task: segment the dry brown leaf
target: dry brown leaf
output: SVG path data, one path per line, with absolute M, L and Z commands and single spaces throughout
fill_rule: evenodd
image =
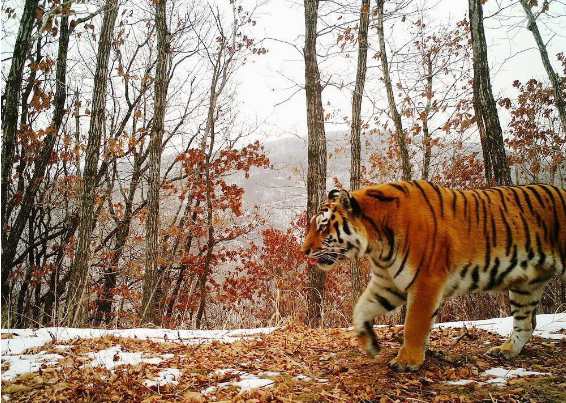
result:
M 188 391 L 184 393 L 183 392 L 182 401 L 185 403 L 200 403 L 205 401 L 204 397 L 201 393 L 193 391 Z

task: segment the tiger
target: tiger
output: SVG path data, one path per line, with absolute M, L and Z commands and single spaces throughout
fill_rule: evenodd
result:
M 327 272 L 343 259 L 369 257 L 371 280 L 353 308 L 353 327 L 360 347 L 373 357 L 379 353 L 379 344 L 371 323 L 376 316 L 393 310 L 402 305 L 407 305 L 404 327 L 404 340 L 395 358 L 388 365 L 399 371 L 416 371 L 423 365 L 431 328 L 444 298 L 474 292 L 490 290 L 508 290 L 513 324 L 512 333 L 506 342 L 488 350 L 489 354 L 509 359 L 518 355 L 530 338 L 536 326 L 536 311 L 547 282 L 556 275 L 566 282 L 566 189 L 548 185 L 499 186 L 484 189 L 460 190 L 443 187 L 427 181 L 419 180 L 374 185 L 350 192 L 342 189 L 331 190 L 318 212 L 309 220 L 302 250 L 310 264 Z

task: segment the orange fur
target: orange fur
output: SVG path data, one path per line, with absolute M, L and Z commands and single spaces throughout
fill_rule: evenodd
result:
M 404 344 L 392 365 L 401 368 L 417 369 L 424 360 L 424 345 L 435 313 L 443 297 L 478 290 L 511 289 L 515 298 L 512 302 L 517 323 L 522 324 L 528 315 L 534 316 L 542 286 L 557 272 L 566 281 L 566 190 L 547 185 L 515 186 L 463 191 L 443 188 L 424 181 L 416 181 L 371 186 L 351 193 L 332 191 L 320 214 L 311 220 L 303 247 L 305 253 L 328 267 L 344 256 L 370 256 L 374 278 L 356 307 L 354 325 L 360 336 L 365 336 L 361 323 L 376 312 L 387 311 L 401 304 L 405 295 L 408 302 Z M 512 336 L 513 354 L 518 354 L 532 331 L 525 323 L 522 335 L 514 332 Z

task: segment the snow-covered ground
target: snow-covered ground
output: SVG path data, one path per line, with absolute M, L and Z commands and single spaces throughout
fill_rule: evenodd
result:
M 218 389 L 230 386 L 236 386 L 242 391 L 244 391 L 257 388 L 268 387 L 274 384 L 273 380 L 269 379 L 269 377 L 274 377 L 280 374 L 276 372 L 265 372 L 256 376 L 248 373 L 230 368 L 225 369 L 219 369 L 213 372 L 215 376 L 224 376 L 228 374 L 232 376 L 236 376 L 239 380 L 235 381 L 222 382 L 214 386 L 209 387 L 201 391 L 205 396 L 215 392 Z
M 109 336 L 166 342 L 175 342 L 189 344 L 200 344 L 214 341 L 226 343 L 230 343 L 245 338 L 253 337 L 272 332 L 274 328 L 241 329 L 231 330 L 180 330 L 145 328 L 123 329 L 99 329 L 77 328 L 51 327 L 52 328 L 29 329 L 1 329 L 0 333 L 4 335 L 0 341 L 1 363 L 9 362 L 9 369 L 1 372 L 1 380 L 10 380 L 23 373 L 38 371 L 42 365 L 55 365 L 63 356 L 56 354 L 35 353 L 31 354 L 22 354 L 28 349 L 40 347 L 48 343 L 52 343 Z M 160 356 L 145 356 L 140 353 L 132 353 L 120 351 L 120 345 L 111 347 L 88 355 L 92 366 L 104 366 L 110 370 L 119 365 L 136 365 L 143 362 L 156 364 L 170 357 Z M 59 349 L 69 348 L 67 345 L 55 346 Z
M 504 318 L 497 318 L 484 320 L 472 321 L 448 322 L 436 324 L 435 327 L 446 328 L 472 327 L 492 332 L 503 336 L 507 336 L 511 333 L 513 325 L 513 317 L 506 317 Z M 566 335 L 557 333 L 566 328 L 566 313 L 560 313 L 558 314 L 545 314 L 537 315 L 537 325 L 533 335 L 536 336 L 549 339 L 559 339 L 566 338 Z
M 1 340 L 0 352 L 2 356 L 20 354 L 29 348 L 38 347 L 50 342 L 66 341 L 76 339 L 85 339 L 109 336 L 158 341 L 177 342 L 192 344 L 197 344 L 214 341 L 229 343 L 248 337 L 252 337 L 272 332 L 274 328 L 241 329 L 231 330 L 179 330 L 152 328 L 114 329 L 107 330 L 103 329 L 52 327 L 49 328 L 29 329 L 0 329 L 0 333 L 14 334 L 13 338 Z
M 495 367 L 482 372 L 479 376 L 489 378 L 483 382 L 469 379 L 463 379 L 452 381 L 447 381 L 446 384 L 453 385 L 466 385 L 474 383 L 485 384 L 505 385 L 508 380 L 516 377 L 537 376 L 549 375 L 542 372 L 525 370 L 524 368 L 510 369 Z
M 118 330 L 58 328 L 43 328 L 41 329 L 1 329 L 2 339 L 0 340 L 2 367 L 5 368 L 4 362 L 9 363 L 8 369 L 3 371 L 1 377 L 2 381 L 10 380 L 23 373 L 38 371 L 42 365 L 55 365 L 63 356 L 58 354 L 34 351 L 26 353 L 29 348 L 37 348 L 51 342 L 52 350 L 64 351 L 69 345 L 56 345 L 60 342 L 109 336 L 166 342 L 173 342 L 189 344 L 207 343 L 213 341 L 228 343 L 245 338 L 255 337 L 272 332 L 275 328 L 200 331 L 196 330 L 146 329 L 128 329 Z M 123 351 L 118 344 L 100 351 L 88 353 L 84 365 L 102 366 L 111 370 L 119 365 L 135 365 L 143 362 L 156 364 L 172 358 L 171 354 L 158 355 Z M 552 339 L 566 338 L 566 313 L 538 315 L 535 336 Z M 447 328 L 475 327 L 506 337 L 512 330 L 512 317 L 485 320 L 441 323 L 434 327 Z M 243 390 L 254 388 L 268 387 L 274 383 L 272 379 L 277 373 L 263 373 L 256 375 L 238 371 L 236 380 L 219 384 L 213 388 L 220 388 L 230 385 L 236 386 Z M 515 369 L 493 368 L 480 375 L 486 379 L 485 383 L 504 384 L 510 378 L 518 376 L 529 376 L 544 375 L 543 373 L 528 371 L 522 368 Z M 182 375 L 178 368 L 164 368 L 155 379 L 147 379 L 146 385 L 151 386 L 175 383 Z M 464 379 L 450 382 L 461 385 L 478 381 Z M 212 389 L 202 391 L 203 394 L 214 392 Z M 217 371 L 237 371 L 229 369 L 218 369 Z

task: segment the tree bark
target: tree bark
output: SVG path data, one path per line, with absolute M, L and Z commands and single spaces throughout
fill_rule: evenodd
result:
M 485 34 L 483 24 L 483 14 L 481 0 L 469 0 L 469 12 L 473 58 L 473 65 L 474 73 L 473 84 L 474 108 L 479 129 L 484 159 L 486 181 L 491 185 L 508 185 L 512 183 L 504 146 L 502 131 L 498 116 L 496 103 L 494 99 L 491 86 Z
M 210 159 L 212 154 L 214 141 L 214 131 L 211 131 L 211 138 L 210 151 L 207 155 L 205 168 L 206 186 L 207 221 L 207 247 L 206 251 L 204 272 L 199 278 L 198 285 L 200 296 L 200 302 L 197 312 L 195 325 L 197 329 L 201 329 L 203 316 L 205 311 L 207 294 L 206 285 L 211 269 L 212 256 L 215 243 L 213 220 L 212 193 L 212 186 L 210 174 Z
M 351 147 L 350 190 L 360 189 L 361 183 L 361 113 L 362 101 L 366 77 L 367 67 L 368 32 L 370 0 L 362 0 L 360 11 L 360 19 L 358 33 L 358 55 L 355 87 L 352 99 Z M 363 291 L 364 287 L 362 275 L 360 266 L 360 262 L 356 259 L 351 262 L 352 305 L 354 305 Z
M 168 82 L 168 69 L 169 37 L 166 19 L 166 0 L 161 0 L 156 3 L 155 21 L 157 29 L 157 45 L 158 51 L 155 82 L 155 111 L 149 153 L 149 184 L 146 226 L 146 236 L 145 240 L 146 252 L 146 261 L 143 287 L 142 306 L 142 319 L 144 323 L 150 322 L 156 324 L 160 322 L 160 293 L 161 282 L 159 266 L 159 193 L 161 182 L 160 173 L 161 155 Z
M 535 16 L 534 16 L 528 3 L 526 0 L 520 0 L 527 17 L 528 22 L 527 27 L 532 33 L 540 53 L 543 65 L 553 88 L 555 100 L 555 106 L 558 111 L 563 132 L 566 133 L 566 104 L 559 77 L 554 70 L 550 62 L 546 46 L 543 41 L 537 25 Z
M 4 94 L 2 96 L 2 130 L 1 181 L 0 185 L 1 201 L 1 220 L 2 246 L 6 245 L 8 218 L 6 214 L 7 210 L 8 192 L 11 180 L 11 173 L 15 154 L 18 112 L 24 65 L 31 44 L 30 40 L 35 18 L 38 0 L 26 0 L 23 11 L 12 57 L 10 69 L 6 82 Z M 2 257 L 2 278 L 1 289 L 3 310 L 8 308 L 10 288 L 8 278 L 11 267 L 4 269 L 4 255 Z M 3 246 L 3 255 L 5 250 Z
M 412 179 L 412 169 L 409 156 L 405 132 L 402 125 L 401 115 L 398 111 L 393 91 L 392 81 L 391 80 L 385 42 L 384 29 L 383 23 L 384 19 L 384 6 L 385 0 L 377 0 L 377 18 L 376 29 L 378 37 L 380 60 L 383 72 L 384 83 L 386 90 L 389 108 L 390 116 L 394 123 L 395 129 L 395 137 L 401 160 L 402 175 L 402 179 L 407 181 Z M 405 319 L 406 309 L 404 305 L 401 310 L 400 322 L 403 323 Z
M 29 260 L 29 264 L 26 271 L 25 277 L 21 284 L 18 297 L 14 322 L 14 328 L 24 328 L 28 320 L 26 313 L 27 309 L 24 309 L 24 304 L 27 296 L 31 281 L 35 264 L 35 247 L 30 247 L 28 256 Z M 28 232 L 29 241 L 30 245 L 34 245 L 35 241 L 35 231 L 32 230 L 36 216 L 36 209 L 32 207 L 28 220 L 29 221 L 28 226 L 31 229 Z
M 206 143 L 208 138 L 210 138 L 209 147 L 206 153 L 204 169 L 205 171 L 206 195 L 207 215 L 207 245 L 204 269 L 203 273 L 198 276 L 197 287 L 199 289 L 200 299 L 195 321 L 196 328 L 200 329 L 202 325 L 202 320 L 205 312 L 207 292 L 206 285 L 211 269 L 211 265 L 213 250 L 215 245 L 213 219 L 212 192 L 212 186 L 210 170 L 210 166 L 215 140 L 215 128 L 218 97 L 225 86 L 227 75 L 223 75 L 221 80 L 222 66 L 222 55 L 225 50 L 224 41 L 219 50 L 213 69 L 209 99 L 209 103 L 206 128 L 201 146 L 201 150 L 206 150 Z M 224 69 L 227 69 L 228 65 L 224 65 Z
M 316 49 L 317 34 L 318 0 L 304 0 L 305 14 L 305 44 L 304 48 L 305 70 L 305 82 L 307 113 L 308 147 L 307 194 L 307 220 L 316 215 L 321 203 L 326 199 L 326 143 L 324 121 L 324 114 L 322 106 L 320 77 L 317 60 Z M 310 266 L 308 274 L 307 309 L 307 324 L 311 326 L 319 326 L 321 322 L 324 297 L 325 273 L 314 266 Z
M 427 55 L 425 62 L 426 64 L 426 87 L 425 89 L 427 100 L 422 116 L 423 130 L 423 146 L 424 150 L 423 163 L 422 177 L 424 180 L 428 180 L 430 175 L 430 163 L 432 151 L 431 136 L 428 124 L 430 111 L 432 106 L 433 79 L 432 62 L 430 55 Z
M 134 159 L 134 165 L 129 187 L 128 194 L 125 203 L 123 218 L 117 224 L 116 233 L 112 257 L 103 278 L 103 289 L 96 304 L 97 308 L 94 321 L 95 325 L 99 325 L 103 322 L 110 324 L 112 317 L 113 293 L 117 283 L 118 273 L 118 265 L 123 254 L 124 249 L 130 233 L 131 222 L 133 215 L 133 204 L 136 193 L 141 177 L 141 166 L 144 159 L 142 153 L 142 149 L 140 152 L 136 152 Z M 136 132 L 135 123 L 132 132 Z
M 170 319 L 172 316 L 175 305 L 180 292 L 181 287 L 185 280 L 185 273 L 189 266 L 186 264 L 182 264 L 179 270 L 173 291 L 169 299 L 166 315 Z M 194 210 L 200 205 L 200 200 L 197 200 L 193 209 L 193 197 L 191 197 L 187 204 L 185 213 L 180 222 L 179 226 L 183 228 L 188 219 L 191 223 L 195 222 L 198 213 Z M 185 253 L 190 253 L 191 248 L 194 237 L 193 235 L 189 235 L 185 243 L 184 248 Z M 174 255 L 176 248 L 174 248 Z
M 10 69 L 6 82 L 5 92 L 2 96 L 2 179 L 1 187 L 2 205 L 2 231 L 4 234 L 7 217 L 5 215 L 6 208 L 7 193 L 10 180 L 16 144 L 16 137 L 18 117 L 18 110 L 23 74 L 24 64 L 29 50 L 31 46 L 31 34 L 33 29 L 38 1 L 36 0 L 26 0 L 23 11 L 12 57 Z
M 101 138 L 105 121 L 106 92 L 108 80 L 108 68 L 113 30 L 118 10 L 118 0 L 106 0 L 104 15 L 98 46 L 90 122 L 82 181 L 83 188 L 81 196 L 77 245 L 73 265 L 72 263 L 66 305 L 66 325 L 71 326 L 77 326 L 83 323 L 86 315 L 86 300 L 88 269 L 90 254 L 90 243 L 94 225 L 95 192 L 97 181 L 97 169 L 99 157 Z
M 385 0 L 377 0 L 377 18 L 376 29 L 378 37 L 380 60 L 383 72 L 384 83 L 386 90 L 389 108 L 390 117 L 393 121 L 395 128 L 395 136 L 401 160 L 402 176 L 402 180 L 411 180 L 412 176 L 412 170 L 408 150 L 406 136 L 402 124 L 401 116 L 397 108 L 390 75 L 385 42 L 383 22 L 384 18 L 384 6 Z
M 2 284 L 9 289 L 8 281 L 9 275 L 14 265 L 14 260 L 22 234 L 24 230 L 39 189 L 44 179 L 65 113 L 66 91 L 66 69 L 70 32 L 68 21 L 68 16 L 62 16 L 60 23 L 60 31 L 57 62 L 56 67 L 56 90 L 54 100 L 54 108 L 53 117 L 44 139 L 40 153 L 35 163 L 32 177 L 27 187 L 24 192 L 17 215 L 6 240 L 3 244 L 2 255 Z M 29 231 L 33 231 L 33 228 L 29 227 Z
M 211 267 L 213 252 L 215 245 L 215 233 L 213 224 L 212 185 L 210 168 L 211 160 L 215 139 L 215 115 L 217 98 L 216 97 L 216 79 L 213 78 L 213 85 L 211 93 L 206 134 L 204 138 L 210 137 L 209 149 L 206 155 L 204 171 L 205 175 L 206 191 L 206 207 L 207 217 L 206 221 L 207 229 L 207 238 L 206 253 L 203 273 L 200 274 L 197 281 L 197 287 L 199 291 L 200 300 L 195 319 L 195 325 L 198 330 L 202 327 L 202 320 L 205 312 L 207 295 L 206 284 L 211 271 Z M 218 73 L 220 69 L 219 65 L 217 65 Z

